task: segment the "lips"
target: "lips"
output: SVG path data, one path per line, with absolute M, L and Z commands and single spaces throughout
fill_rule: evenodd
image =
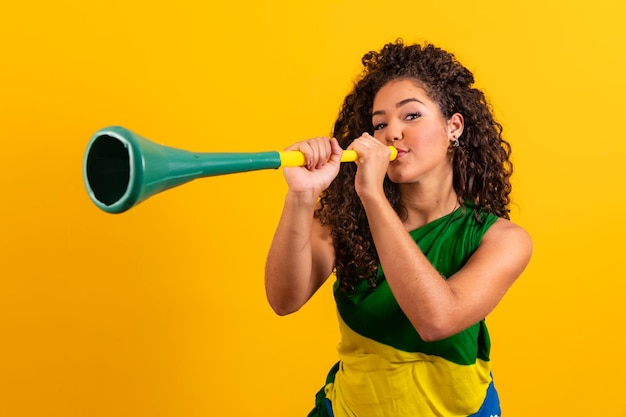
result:
M 397 148 L 397 154 L 396 159 L 398 159 L 402 157 L 403 156 L 408 153 L 408 152 L 409 151 Z

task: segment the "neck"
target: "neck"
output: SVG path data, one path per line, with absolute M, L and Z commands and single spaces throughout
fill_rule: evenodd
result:
M 422 226 L 435 220 L 451 213 L 459 207 L 456 194 L 450 181 L 448 186 L 424 187 L 418 183 L 412 184 L 403 184 L 400 186 L 401 202 L 407 213 L 407 218 L 404 223 L 407 230 L 412 230 Z

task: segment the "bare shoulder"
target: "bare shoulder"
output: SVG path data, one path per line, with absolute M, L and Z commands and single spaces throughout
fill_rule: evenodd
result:
M 513 239 L 519 243 L 528 244 L 532 246 L 532 240 L 530 234 L 525 229 L 511 221 L 500 217 L 488 230 L 485 235 L 485 238 L 490 239 L 495 239 L 499 240 L 504 239 Z
M 511 221 L 500 217 L 488 230 L 484 236 L 481 243 L 481 247 L 486 248 L 502 254 L 506 254 L 510 257 L 515 258 L 520 262 L 524 264 L 528 262 L 531 256 L 533 248 L 533 244 L 531 236 L 525 229 Z

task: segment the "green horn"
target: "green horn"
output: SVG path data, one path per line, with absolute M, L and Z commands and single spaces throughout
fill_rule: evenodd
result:
M 197 178 L 280 167 L 281 163 L 280 153 L 275 151 L 250 153 L 195 153 L 156 144 L 122 127 L 115 126 L 102 129 L 94 134 L 86 149 L 83 166 L 83 175 L 88 194 L 97 207 L 108 213 L 121 213 L 155 194 L 183 184 Z

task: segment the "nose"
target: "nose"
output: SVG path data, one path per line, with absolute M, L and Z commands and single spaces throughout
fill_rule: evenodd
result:
M 388 144 L 392 144 L 398 141 L 403 139 L 403 133 L 401 127 L 398 123 L 389 123 L 385 130 L 385 139 Z

